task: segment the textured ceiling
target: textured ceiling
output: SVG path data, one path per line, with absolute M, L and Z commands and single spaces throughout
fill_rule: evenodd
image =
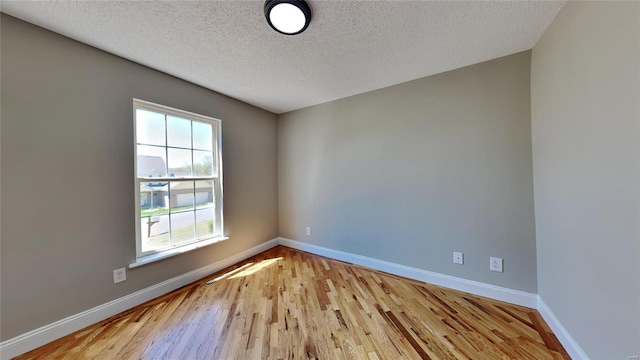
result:
M 271 30 L 263 16 L 263 1 L 75 1 L 32 2 L 3 0 L 0 7 L 3 12 L 115 54 L 276 113 L 280 113 L 349 96 L 511 54 L 532 48 L 563 5 L 565 1 L 498 1 L 310 1 L 313 17 L 309 27 L 302 35 L 286 36 Z

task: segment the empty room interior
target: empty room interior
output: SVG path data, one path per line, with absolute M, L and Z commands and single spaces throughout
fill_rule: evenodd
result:
M 0 74 L 0 358 L 13 359 L 640 359 L 640 1 L 326 1 L 322 0 L 29 2 L 1 1 Z

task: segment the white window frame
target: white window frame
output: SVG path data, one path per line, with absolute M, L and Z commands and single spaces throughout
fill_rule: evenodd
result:
M 212 244 L 227 239 L 224 235 L 223 200 L 221 125 L 221 120 L 214 118 L 134 98 L 133 100 L 134 158 L 135 227 L 136 235 L 136 260 L 128 266 L 132 268 Z M 189 181 L 212 180 L 214 185 L 215 227 L 219 235 L 200 238 L 195 238 L 191 241 L 177 245 L 170 245 L 165 248 L 143 252 L 142 249 L 141 222 L 140 183 L 148 181 L 175 181 L 178 180 Z M 214 132 L 212 136 L 213 144 L 212 149 L 218 176 L 200 176 L 178 177 L 173 176 L 157 177 L 138 177 L 137 151 L 136 114 L 136 109 L 141 109 L 198 122 L 211 124 Z

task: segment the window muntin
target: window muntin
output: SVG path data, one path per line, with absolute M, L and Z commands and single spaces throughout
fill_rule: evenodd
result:
M 220 120 L 143 101 L 134 99 L 135 149 L 136 176 L 135 180 L 136 198 L 136 246 L 138 258 L 206 240 L 223 237 L 221 160 L 220 137 Z

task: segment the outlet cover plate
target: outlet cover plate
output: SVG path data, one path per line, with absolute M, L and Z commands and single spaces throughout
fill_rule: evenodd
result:
M 119 269 L 113 270 L 113 278 L 114 284 L 122 282 L 126 280 L 126 270 L 125 268 L 121 268 Z
M 306 227 L 306 234 L 307 236 L 311 236 L 312 232 L 312 231 L 311 227 Z
M 490 257 L 490 270 L 493 271 L 499 272 L 503 272 L 503 259 L 501 258 L 494 257 Z
M 456 264 L 461 264 L 461 266 L 464 262 L 464 256 L 462 252 L 453 252 L 453 263 Z

